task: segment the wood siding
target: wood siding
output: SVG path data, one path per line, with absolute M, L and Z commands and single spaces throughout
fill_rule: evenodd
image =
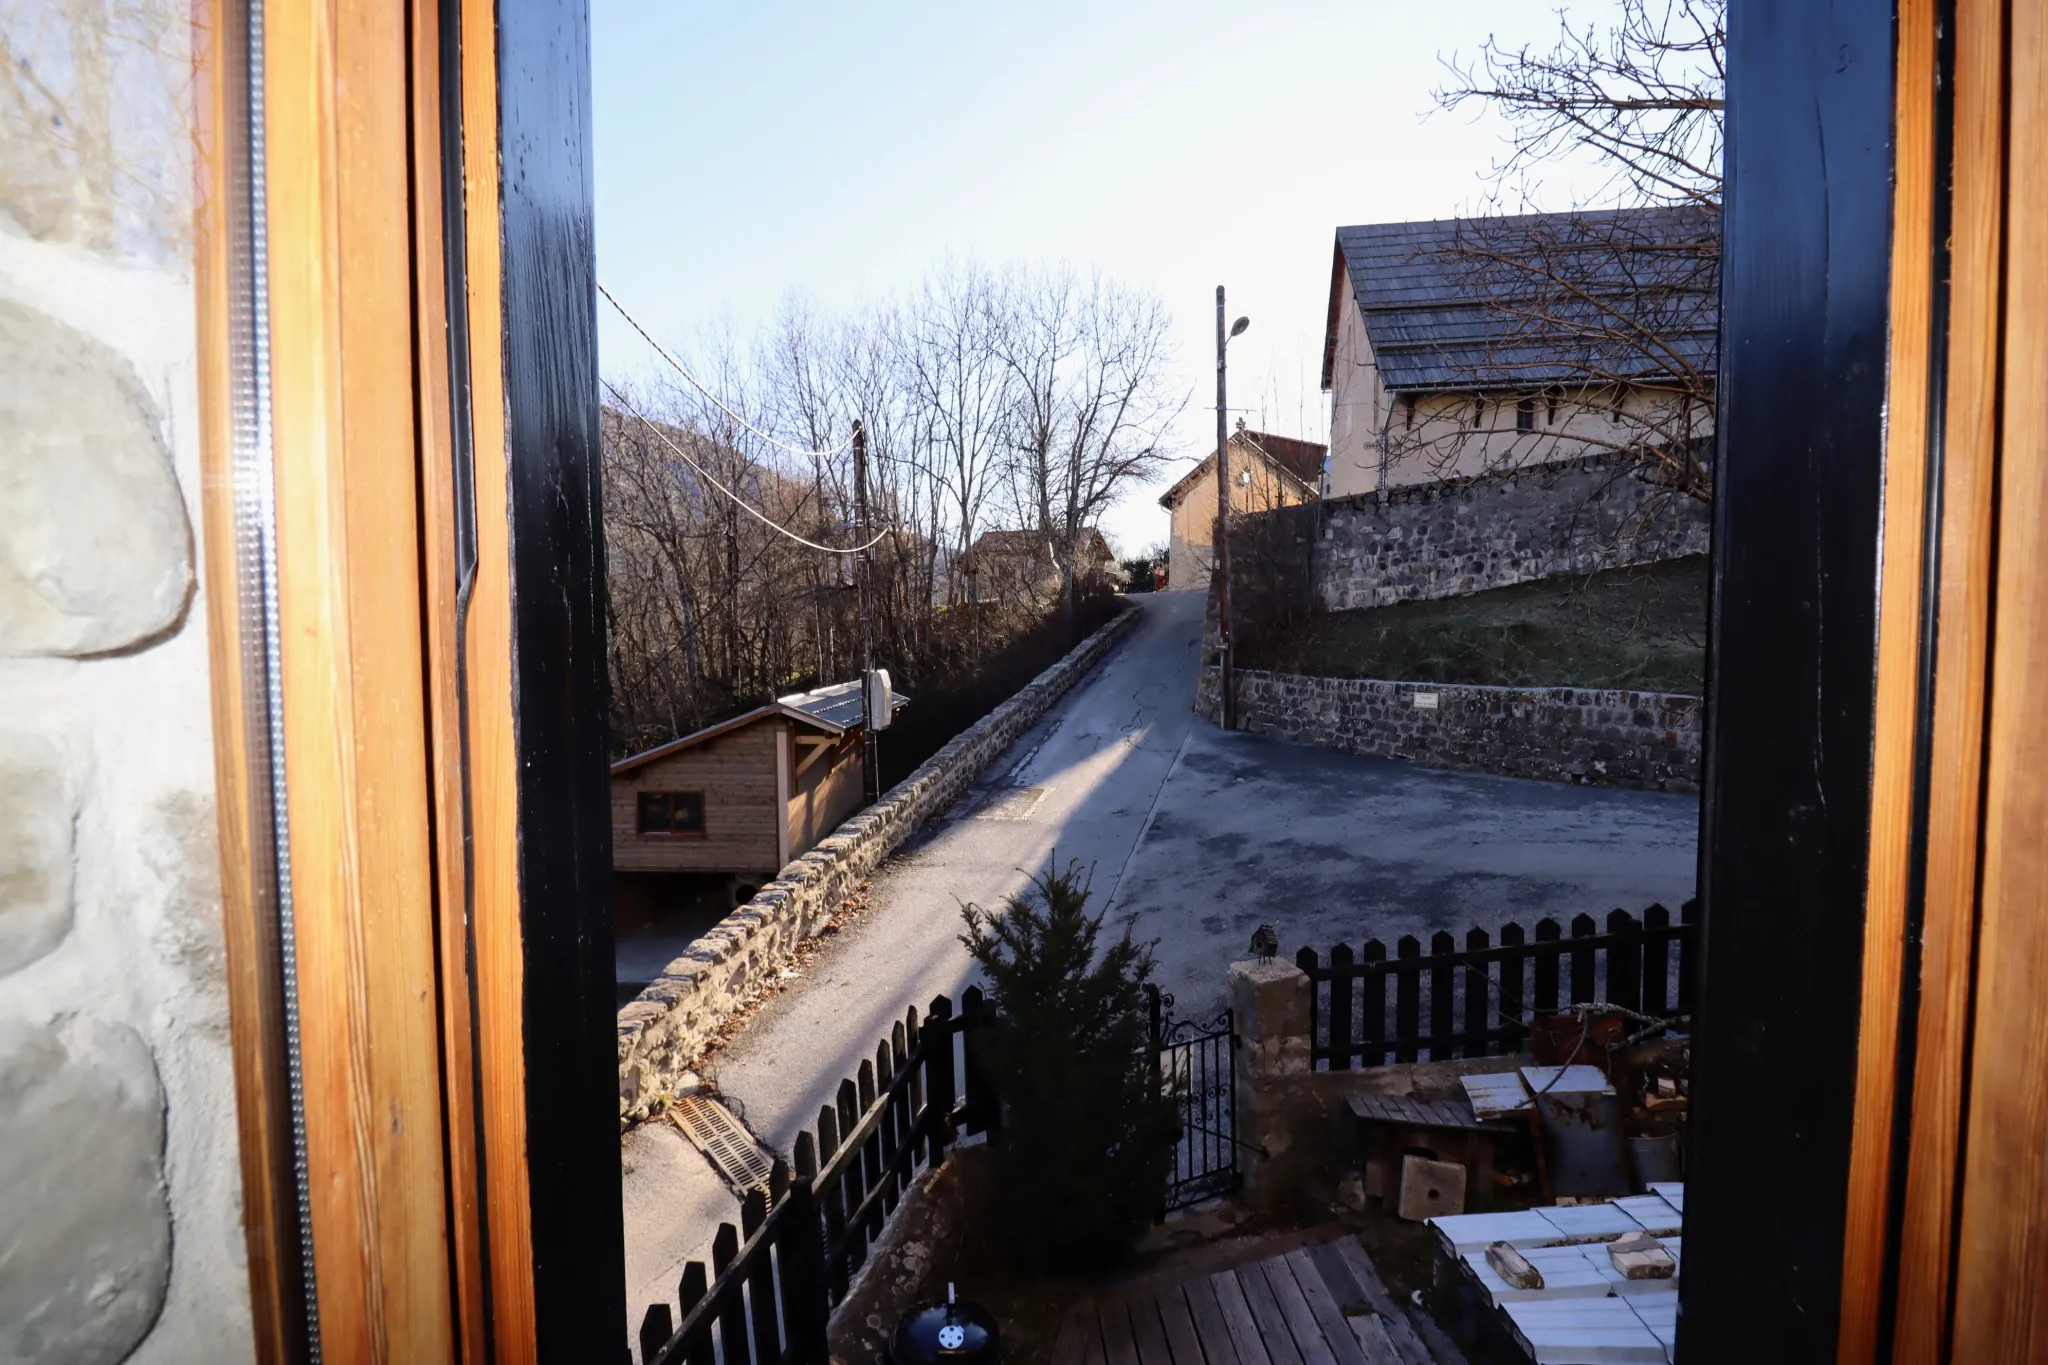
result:
M 793 780 L 787 814 L 789 859 L 800 858 L 859 808 L 862 796 L 860 731 L 856 729 L 836 740 L 830 753 L 817 759 Z M 799 765 L 810 754 L 809 746 L 797 743 L 795 761 Z
M 612 778 L 613 864 L 615 871 L 771 872 L 779 868 L 776 731 L 791 722 L 770 716 Z M 691 791 L 703 794 L 704 836 L 642 836 L 637 829 L 637 797 L 641 791 Z

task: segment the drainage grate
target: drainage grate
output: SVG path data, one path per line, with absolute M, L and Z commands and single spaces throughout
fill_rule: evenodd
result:
M 719 1102 L 699 1094 L 678 1098 L 669 1111 L 686 1137 L 707 1159 L 721 1177 L 740 1196 L 755 1187 L 767 1185 L 771 1171 L 771 1159 L 733 1115 Z
M 1030 817 L 1049 793 L 1050 787 L 1031 786 L 994 794 L 975 814 L 975 818 L 1011 821 L 1021 821 Z

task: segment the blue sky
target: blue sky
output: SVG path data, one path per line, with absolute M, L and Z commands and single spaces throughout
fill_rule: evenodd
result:
M 659 338 L 684 344 L 718 326 L 749 337 L 793 290 L 835 309 L 907 289 L 949 254 L 989 261 L 1065 259 L 1156 290 L 1175 313 L 1182 372 L 1195 400 L 1179 429 L 1183 471 L 1213 440 L 1213 292 L 1219 282 L 1253 327 L 1231 347 L 1231 401 L 1255 427 L 1321 440 L 1328 436 L 1318 377 L 1334 228 L 1340 224 L 1447 216 L 1477 209 L 1485 192 L 1479 176 L 1503 147 L 1494 121 L 1430 112 L 1440 53 L 1473 49 L 1491 33 L 1548 46 L 1557 17 L 1541 0 L 1178 2 L 1162 0 L 1030 0 L 1030 4 L 815 4 L 594 0 L 594 58 L 598 275 Z M 1128 552 L 1165 537 L 1165 515 L 1153 500 L 1164 482 L 1127 498 L 1105 527 Z M 643 375 L 660 362 L 604 308 L 600 360 L 607 377 Z M 1572 4 L 1574 23 L 1605 22 L 1609 4 Z M 1539 204 L 1560 208 L 1574 188 L 1560 176 Z

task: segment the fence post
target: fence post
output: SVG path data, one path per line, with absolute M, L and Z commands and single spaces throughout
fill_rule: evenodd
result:
M 777 1291 L 772 1255 L 757 1254 L 746 1280 L 746 1294 L 757 1357 L 764 1365 L 779 1359 L 781 1353 L 778 1328 Z M 742 1203 L 742 1232 L 750 1242 L 766 1220 L 770 1204 L 768 1193 L 756 1186 Z M 780 1181 L 786 1188 L 787 1175 L 785 1167 L 781 1172 Z M 779 1158 L 774 1166 L 783 1168 Z
M 1554 919 L 1546 917 L 1535 926 L 1535 937 L 1538 951 L 1534 959 L 1534 1012 L 1538 1014 L 1555 1014 L 1559 1007 L 1560 967 L 1561 949 L 1557 948 L 1561 938 L 1561 928 Z
M 691 1261 L 686 1266 L 679 1288 L 679 1300 L 683 1318 L 687 1319 L 692 1311 L 709 1293 L 709 1284 L 705 1265 L 700 1261 Z M 714 1365 L 715 1353 L 711 1333 L 707 1328 L 689 1352 L 687 1365 Z
M 955 1104 L 955 1050 L 952 1001 L 944 995 L 932 1000 L 923 1028 L 922 1040 L 925 1051 L 926 1077 L 924 1091 L 926 1104 L 936 1111 L 931 1133 L 930 1161 L 935 1167 L 943 1161 Z
M 1643 919 L 1645 935 L 1642 1011 L 1647 1014 L 1660 1015 L 1668 1014 L 1667 1003 L 1671 999 L 1670 972 L 1669 911 L 1660 904 L 1653 904 L 1646 909 Z
M 1149 1055 L 1148 1073 L 1151 1093 L 1157 1095 L 1162 1089 L 1161 1055 L 1164 1043 L 1163 998 L 1156 984 L 1146 983 L 1143 988 L 1147 1004 Z
M 1502 1018 L 1504 1053 L 1519 1053 L 1524 1032 L 1521 1023 L 1524 1011 L 1524 982 L 1527 959 L 1525 954 L 1518 953 L 1502 957 L 1499 975 L 1498 1008 Z M 1500 938 L 1502 948 L 1521 948 L 1525 942 L 1523 929 L 1518 924 L 1511 922 L 1502 927 Z
M 1679 940 L 1678 1012 L 1689 1015 L 1693 1013 L 1696 996 L 1696 980 L 1700 958 L 1697 941 L 1699 934 L 1697 924 L 1699 913 L 1699 901 L 1695 898 L 1683 902 L 1680 911 L 1681 924 L 1688 930 Z
M 1642 1003 L 1643 943 L 1641 930 L 1633 916 L 1618 908 L 1608 915 L 1607 930 L 1614 939 L 1607 951 L 1606 998 L 1609 1003 L 1631 1011 L 1640 1012 Z
M 1431 956 L 1434 960 L 1431 972 L 1431 1061 L 1439 1061 L 1458 1056 L 1454 1001 L 1456 979 L 1461 973 L 1456 959 L 1457 945 L 1455 937 L 1447 931 L 1437 931 L 1431 937 Z
M 843 1179 L 830 1182 L 816 1192 L 821 1211 L 827 1257 L 825 1265 L 825 1290 L 830 1302 L 837 1303 L 844 1295 L 846 1288 L 845 1257 L 846 1226 L 843 1199 L 844 1183 Z M 831 1162 L 838 1149 L 838 1131 L 836 1111 L 830 1105 L 821 1107 L 818 1122 L 818 1157 L 821 1168 Z
M 735 1293 L 719 1312 L 718 1326 L 724 1365 L 749 1365 L 750 1357 L 744 1297 Z M 738 1258 L 739 1237 L 731 1223 L 721 1223 L 714 1238 L 712 1271 L 714 1282 L 722 1279 Z
M 1276 1091 L 1275 1081 L 1308 1073 L 1312 1067 L 1308 1017 L 1309 978 L 1299 968 L 1286 963 L 1241 961 L 1231 964 L 1226 975 L 1227 998 L 1239 1043 L 1232 1053 L 1234 1118 L 1246 1200 L 1255 1209 L 1275 1207 L 1293 1198 L 1298 1173 L 1281 1164 L 1292 1144 L 1288 1115 Z
M 674 1322 L 666 1301 L 650 1305 L 647 1309 L 638 1333 L 638 1341 L 641 1365 L 646 1365 L 654 1360 L 668 1340 L 674 1335 Z
M 1353 951 L 1349 945 L 1340 943 L 1331 950 L 1330 1001 L 1327 1032 L 1329 1062 L 1331 1069 L 1350 1069 L 1352 1065 L 1354 1029 L 1353 1025 L 1355 981 L 1351 971 L 1354 961 Z
M 856 1149 L 844 1155 L 840 1187 L 844 1221 L 845 1252 L 839 1274 L 848 1276 L 864 1264 L 867 1238 L 864 1226 L 855 1223 L 855 1215 L 868 1189 L 861 1151 Z M 838 1126 L 842 1147 L 850 1144 L 862 1112 L 857 1091 L 852 1079 L 843 1079 L 837 1092 Z
M 1464 994 L 1464 1036 L 1462 1054 L 1469 1057 L 1489 1055 L 1492 991 L 1488 964 L 1483 960 L 1474 960 L 1472 954 L 1486 952 L 1490 942 L 1488 933 L 1483 929 L 1473 928 L 1467 932 L 1465 945 L 1467 958 L 1461 975 Z
M 1369 972 L 1362 978 L 1360 993 L 1360 1054 L 1362 1066 L 1377 1067 L 1385 1064 L 1386 1010 L 1386 976 L 1384 970 L 1373 970 L 1385 963 L 1386 947 L 1379 939 L 1371 939 L 1363 947 L 1363 961 Z
M 1588 1003 L 1597 999 L 1596 969 L 1596 949 L 1575 943 L 1571 951 L 1571 1003 Z M 1571 924 L 1571 935 L 1574 940 L 1589 938 L 1597 934 L 1597 924 L 1589 914 L 1582 913 L 1574 917 Z
M 971 1131 L 995 1131 L 1000 1125 L 1000 1104 L 988 1077 L 984 1042 L 976 1036 L 988 1022 L 983 994 L 979 987 L 971 986 L 962 994 L 963 1068 L 966 1085 L 967 1118 Z
M 807 1152 L 801 1138 L 798 1147 L 798 1175 L 789 1188 L 789 1233 L 777 1250 L 783 1277 L 783 1323 L 788 1343 L 799 1365 L 827 1365 L 829 1354 L 827 1338 L 829 1311 L 824 1280 L 823 1249 L 819 1236 L 817 1208 L 811 1176 L 802 1170 Z
M 1420 943 L 1413 935 L 1403 935 L 1397 942 L 1395 1021 L 1395 1048 L 1397 1062 L 1412 1063 L 1419 1059 L 1417 1042 L 1420 1032 Z
M 925 1110 L 924 1075 L 921 1051 L 922 1035 L 916 1008 L 912 1005 L 907 1012 L 898 1047 L 900 1055 L 898 1061 L 899 1070 L 907 1067 L 910 1071 L 902 1088 L 904 1099 L 902 1125 L 905 1132 L 921 1134 L 915 1139 L 911 1162 L 913 1168 L 921 1161 L 929 1161 L 931 1148 L 927 1136 L 921 1133 L 919 1125 Z
M 877 1079 L 876 1101 L 881 1107 L 873 1144 L 882 1197 L 878 1212 L 871 1224 L 871 1236 L 879 1236 L 884 1224 L 896 1208 L 900 1188 L 898 1158 L 902 1143 L 897 1093 L 887 1088 L 894 1077 L 892 1049 L 888 1040 L 878 1042 L 875 1060 Z

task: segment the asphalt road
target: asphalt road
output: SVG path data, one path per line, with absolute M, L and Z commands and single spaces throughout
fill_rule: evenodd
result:
M 1486 926 L 1685 900 L 1695 882 L 1696 798 L 1434 771 L 1221 730 L 1191 714 L 1204 598 L 1198 592 L 1134 595 L 1145 617 L 1093 673 L 983 775 L 981 784 L 877 873 L 871 910 L 754 1018 L 712 1072 L 728 1103 L 768 1145 L 784 1152 L 908 1006 L 958 992 L 973 980 L 973 964 L 959 941 L 962 902 L 998 906 L 1054 857 L 1092 869 L 1097 904 L 1142 939 L 1156 940 L 1157 978 L 1185 1018 L 1205 1018 L 1221 1009 L 1223 975 L 1262 921 L 1276 924 L 1287 957 L 1298 948 Z M 653 1294 L 672 1293 L 684 1259 L 705 1254 L 719 1218 L 732 1218 L 733 1201 L 674 1131 L 652 1125 L 627 1136 L 628 1267 L 635 1314 Z

